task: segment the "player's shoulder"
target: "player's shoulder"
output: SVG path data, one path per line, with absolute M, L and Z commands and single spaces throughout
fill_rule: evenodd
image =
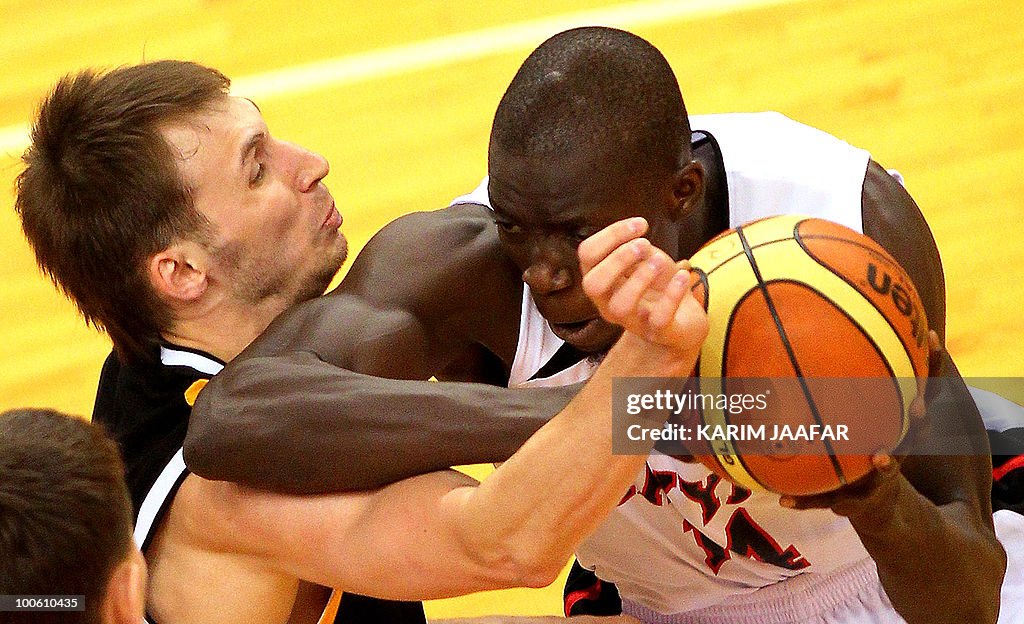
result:
M 154 538 L 147 556 L 154 556 L 171 543 L 177 548 L 187 548 L 193 551 L 230 552 L 241 554 L 257 554 L 259 547 L 258 533 L 259 517 L 274 509 L 274 502 L 284 503 L 288 497 L 255 490 L 228 481 L 212 481 L 189 473 L 175 492 L 161 521 L 160 531 Z
M 186 558 L 192 562 L 205 560 L 211 565 L 229 565 L 233 571 L 240 571 L 244 568 L 265 569 L 268 562 L 261 560 L 264 548 L 255 529 L 259 526 L 243 513 L 244 507 L 238 502 L 246 488 L 229 482 L 208 481 L 190 473 L 182 481 L 159 521 L 159 525 L 145 553 L 155 585 L 163 587 L 176 582 L 172 575 L 183 565 L 188 565 Z M 264 497 L 276 500 L 285 500 L 279 496 L 265 492 Z M 155 594 L 154 599 L 159 603 L 159 597 Z
M 390 292 L 413 293 L 443 289 L 454 297 L 486 276 L 489 283 L 513 287 L 516 277 L 512 264 L 500 249 L 497 234 L 489 211 L 485 206 L 474 204 L 458 204 L 440 210 L 411 213 L 388 224 L 370 240 L 353 263 L 352 267 L 341 288 L 343 292 L 357 292 L 370 295 Z
M 902 177 L 893 171 L 888 170 L 873 159 L 868 162 L 862 192 L 862 204 L 865 218 L 881 223 L 898 223 L 910 219 L 923 222 L 923 216 L 902 182 Z
M 925 307 L 930 327 L 938 332 L 940 337 L 944 336 L 945 316 L 945 293 L 943 269 L 934 237 L 920 209 L 903 185 L 888 171 L 873 159 L 868 166 L 862 189 L 862 217 L 864 233 L 880 243 L 908 273 L 914 283 Z
M 366 248 L 385 247 L 386 252 L 397 252 L 396 246 L 405 248 L 409 253 L 444 256 L 451 247 L 471 245 L 476 248 L 497 248 L 497 236 L 489 209 L 482 204 L 463 203 L 432 211 L 414 212 L 396 219 L 380 230 L 371 240 Z
M 863 183 L 861 197 L 863 227 L 865 234 L 877 239 L 891 237 L 893 232 L 903 229 L 905 224 L 916 224 L 923 223 L 923 217 L 905 188 L 876 161 L 871 160 L 868 164 Z

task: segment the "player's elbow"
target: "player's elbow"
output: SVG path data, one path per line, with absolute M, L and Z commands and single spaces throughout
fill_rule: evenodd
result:
M 508 540 L 483 552 L 477 551 L 476 555 L 482 568 L 490 571 L 494 576 L 495 589 L 519 587 L 540 588 L 546 587 L 557 579 L 568 558 L 567 554 L 560 552 L 556 553 L 535 543 L 527 544 L 518 543 L 514 540 Z
M 522 586 L 533 588 L 542 588 L 551 585 L 558 577 L 567 562 L 567 556 L 554 557 L 550 554 L 544 554 L 530 558 L 520 563 L 520 578 Z
M 1006 569 L 1007 559 L 1005 549 L 993 533 L 986 533 L 980 561 L 973 568 L 977 570 L 981 577 L 979 581 L 979 591 L 973 605 L 974 612 L 968 621 L 996 624 L 1000 609 L 1000 595 Z
M 228 471 L 223 458 L 230 456 L 230 451 L 224 451 L 219 442 L 204 435 L 193 435 L 191 425 L 190 430 L 183 447 L 183 458 L 189 471 L 205 479 L 216 481 L 235 481 L 234 475 Z
M 198 418 L 192 417 L 189 423 L 188 431 L 183 447 L 184 460 L 190 471 L 204 478 L 212 480 L 231 480 L 229 475 L 225 474 L 222 459 L 230 454 L 231 450 L 225 448 L 224 441 L 218 432 L 222 430 L 220 427 L 212 426 L 206 417 Z
M 1005 550 L 991 529 L 986 527 L 977 531 L 970 542 L 963 544 L 965 548 L 961 561 L 961 568 L 956 574 L 958 584 L 963 590 L 950 595 L 951 600 L 947 605 L 948 619 L 940 618 L 930 621 L 967 622 L 982 624 L 993 624 L 997 622 L 1000 610 L 1000 594 L 1007 561 Z
M 249 452 L 259 446 L 253 438 L 254 430 L 252 423 L 244 422 L 244 415 L 231 407 L 234 403 L 226 398 L 218 384 L 210 383 L 202 391 L 197 398 L 191 414 L 183 451 L 186 464 L 193 473 L 210 480 L 232 481 L 240 479 L 236 469 L 239 462 L 250 461 Z

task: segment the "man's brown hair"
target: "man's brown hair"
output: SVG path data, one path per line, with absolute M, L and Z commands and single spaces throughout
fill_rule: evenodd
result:
M 97 425 L 47 409 L 23 409 L 0 413 L 0 595 L 76 595 L 85 597 L 85 612 L 21 613 L 26 619 L 18 621 L 18 613 L 5 613 L 13 621 L 98 622 L 99 610 L 113 569 L 127 558 L 133 546 L 133 515 L 118 448 Z
M 42 271 L 74 302 L 88 323 L 108 333 L 122 359 L 153 359 L 160 333 L 170 325 L 170 312 L 151 287 L 147 273 L 147 260 L 177 240 L 197 238 L 210 226 L 194 207 L 190 193 L 177 168 L 174 152 L 159 132 L 163 127 L 200 111 L 227 93 L 230 81 L 218 71 L 194 63 L 178 61 L 160 61 L 118 68 L 104 73 L 85 71 L 63 77 L 40 107 L 23 160 L 26 167 L 17 180 L 16 212 Z

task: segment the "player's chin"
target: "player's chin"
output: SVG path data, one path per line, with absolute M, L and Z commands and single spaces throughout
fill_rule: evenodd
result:
M 334 272 L 338 271 L 347 259 L 349 250 L 347 238 L 339 231 L 337 232 L 338 236 L 338 239 L 335 243 L 333 253 L 331 256 L 330 263 L 335 267 Z
M 300 284 L 293 302 L 299 303 L 309 300 L 324 294 L 347 258 L 347 245 L 343 239 L 341 246 L 334 249 L 329 253 L 319 256 L 320 261 L 317 266 L 313 267 Z
M 318 266 L 317 271 L 322 274 L 329 275 L 328 282 L 334 274 L 338 272 L 348 258 L 348 251 L 349 251 L 347 238 L 339 231 L 332 232 L 332 239 L 323 244 L 314 252 L 317 258 Z
M 569 324 L 558 324 L 550 323 L 552 331 L 555 335 L 582 352 L 595 354 L 607 351 L 621 335 L 622 328 L 607 321 L 599 316 L 586 322 Z

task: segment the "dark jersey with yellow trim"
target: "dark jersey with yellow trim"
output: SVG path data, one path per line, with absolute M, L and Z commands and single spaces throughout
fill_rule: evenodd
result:
M 119 445 L 125 462 L 127 480 L 136 519 L 143 501 L 161 473 L 176 453 L 181 449 L 186 435 L 191 408 L 185 399 L 185 391 L 197 381 L 211 376 L 187 366 L 166 366 L 160 363 L 123 365 L 112 352 L 105 361 L 101 374 L 92 418 L 94 422 L 101 422 Z
M 124 364 L 111 352 L 102 369 L 92 420 L 102 423 L 120 446 L 126 467 L 126 475 L 137 525 L 136 539 L 144 552 L 149 542 L 150 527 L 140 527 L 140 522 L 157 526 L 181 483 L 188 473 L 180 459 L 180 452 L 186 436 L 191 409 L 190 403 L 202 383 L 222 368 L 223 363 L 208 354 L 171 345 L 161 347 L 160 362 Z M 383 600 L 345 593 L 342 597 L 335 622 L 347 624 L 393 623 L 426 624 L 422 603 Z

